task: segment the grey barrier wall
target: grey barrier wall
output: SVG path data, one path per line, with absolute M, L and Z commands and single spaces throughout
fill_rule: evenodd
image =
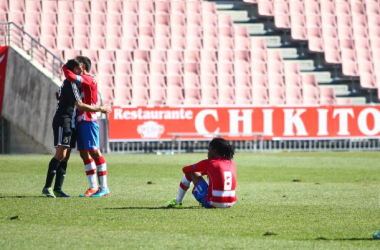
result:
M 2 116 L 20 131 L 10 135 L 11 143 L 13 140 L 11 153 L 54 153 L 52 126 L 52 121 L 56 108 L 57 102 L 55 98 L 55 93 L 59 87 L 49 78 L 22 56 L 9 46 L 6 74 L 3 105 Z M 33 148 L 24 149 L 26 145 L 16 146 L 23 141 L 20 137 L 21 133 L 25 135 L 24 142 Z M 35 142 L 34 147 L 32 142 Z

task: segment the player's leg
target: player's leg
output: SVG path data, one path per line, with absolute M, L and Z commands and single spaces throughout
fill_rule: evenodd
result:
M 107 165 L 105 160 L 100 151 L 101 150 L 98 150 L 94 151 L 89 151 L 89 152 L 91 156 L 94 160 L 97 167 L 97 171 L 98 179 L 99 179 L 100 189 L 98 193 L 92 196 L 93 197 L 99 197 L 108 196 L 110 192 L 108 187 L 107 174 Z
M 70 196 L 63 192 L 62 189 L 63 183 L 65 179 L 66 176 L 67 164 L 70 157 L 71 152 L 71 148 L 67 149 L 67 150 L 65 158 L 61 161 L 58 167 L 56 172 L 56 176 L 54 188 L 53 190 L 56 197 L 61 197 L 66 198 L 70 197 Z
M 182 201 L 193 180 L 193 179 L 197 180 L 197 177 L 201 175 L 198 173 L 191 173 L 182 177 L 178 188 L 177 197 L 168 202 L 167 205 L 168 207 L 177 208 L 182 207 Z
M 189 175 L 194 184 L 194 187 L 192 193 L 195 198 L 202 206 L 206 208 L 210 208 L 211 207 L 206 198 L 207 197 L 208 189 L 208 185 L 206 181 L 203 178 L 201 173 L 196 172 Z
M 71 131 L 69 131 L 63 127 L 59 126 L 57 119 L 56 118 L 53 122 L 54 143 L 56 151 L 54 156 L 49 163 L 44 187 L 41 193 L 51 198 L 56 198 L 51 187 L 54 178 L 56 174 L 57 169 L 59 166 L 61 161 L 65 158 L 68 146 L 70 135 L 71 137 Z
M 88 135 L 87 142 L 89 153 L 92 159 L 94 159 L 97 169 L 97 175 L 99 180 L 100 188 L 99 192 L 91 197 L 99 197 L 108 196 L 110 192 L 108 187 L 107 178 L 107 166 L 106 162 L 99 149 L 100 148 L 99 135 L 99 124 L 96 122 L 87 122 L 87 129 Z
M 89 185 L 89 189 L 85 193 L 80 195 L 80 197 L 89 197 L 95 194 L 98 190 L 98 184 L 96 170 L 96 165 L 94 161 L 90 156 L 89 151 L 92 147 L 91 148 L 92 143 L 89 143 L 89 138 L 91 138 L 91 134 L 89 130 L 88 122 L 82 122 L 77 125 L 78 138 L 77 143 L 77 147 L 80 153 L 80 157 L 83 159 L 84 167 L 87 178 Z

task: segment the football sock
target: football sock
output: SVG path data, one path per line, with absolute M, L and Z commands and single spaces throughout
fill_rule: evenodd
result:
M 186 193 L 186 192 L 190 186 L 191 182 L 190 178 L 186 175 L 183 177 L 182 177 L 178 190 L 177 198 L 176 199 L 176 203 L 178 204 L 182 202 L 183 198 Z
M 56 174 L 56 178 L 54 187 L 54 191 L 58 191 L 62 189 L 62 187 L 64 180 L 66 176 L 67 162 L 60 162 L 60 163 L 57 169 Z
M 84 161 L 85 169 L 85 170 L 87 177 L 89 183 L 90 189 L 98 189 L 98 185 L 96 175 L 96 166 L 93 159 L 91 157 L 91 159 Z
M 105 189 L 108 187 L 107 178 L 107 165 L 105 160 L 103 156 L 98 157 L 100 158 L 95 159 L 95 161 L 97 168 L 97 174 L 98 176 L 101 189 Z
M 49 165 L 44 188 L 48 188 L 51 187 L 53 180 L 55 176 L 56 172 L 57 169 L 60 164 L 60 161 L 59 161 L 53 157 L 50 162 Z

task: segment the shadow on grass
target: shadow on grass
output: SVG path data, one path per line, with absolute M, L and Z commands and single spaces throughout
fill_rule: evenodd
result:
M 47 198 L 43 196 L 25 196 L 19 195 L 21 196 L 0 196 L 0 199 L 7 199 L 22 198 Z
M 369 241 L 376 240 L 371 237 L 367 238 L 338 238 L 332 239 L 321 237 L 319 237 L 314 240 L 319 240 L 324 241 L 322 240 L 329 241 Z
M 172 209 L 174 208 L 169 208 L 165 206 L 160 206 L 162 207 L 127 207 L 109 208 L 105 208 L 103 209 L 112 210 L 140 210 L 144 209 L 149 210 L 165 210 Z M 196 206 L 192 206 L 188 207 L 185 207 L 173 209 L 175 210 L 192 209 L 199 209 L 202 207 Z

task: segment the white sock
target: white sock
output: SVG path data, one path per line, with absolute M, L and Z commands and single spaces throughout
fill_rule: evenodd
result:
M 95 158 L 95 162 L 97 167 L 97 176 L 98 174 L 101 189 L 104 189 L 108 188 L 107 177 L 107 165 L 103 156 L 102 156 L 96 159 Z
M 178 190 L 178 192 L 176 200 L 176 204 L 178 204 L 182 202 L 183 198 L 186 193 L 186 192 L 190 186 L 191 182 L 186 175 L 183 177 L 182 177 Z
M 94 159 L 90 159 L 90 160 L 84 162 L 85 166 L 85 170 L 87 177 L 89 183 L 90 189 L 98 189 L 97 177 L 96 172 L 96 166 L 94 161 L 92 160 Z

